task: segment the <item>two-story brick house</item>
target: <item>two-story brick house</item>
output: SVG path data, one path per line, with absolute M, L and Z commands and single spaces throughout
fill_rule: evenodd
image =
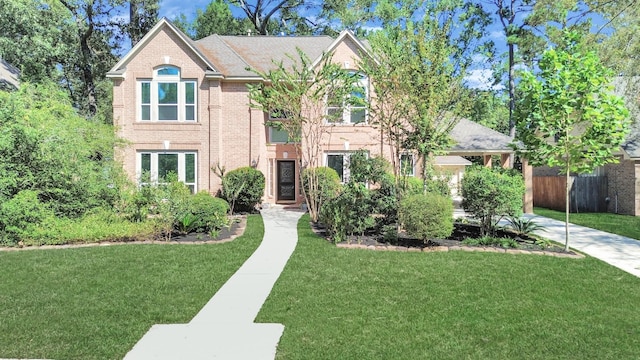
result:
M 250 68 L 265 72 L 276 67 L 273 61 L 293 61 L 286 55 L 295 55 L 298 48 L 312 60 L 320 58 L 324 52 L 332 53 L 332 60 L 347 70 L 356 71 L 360 56 L 367 56 L 367 47 L 350 32 L 342 32 L 336 39 L 326 36 L 210 36 L 194 42 L 166 19 L 162 20 L 110 70 L 107 76 L 113 80 L 113 101 L 114 121 L 119 135 L 131 144 L 119 153 L 127 174 L 137 179 L 143 171 L 149 172 L 153 180 L 173 170 L 193 191 L 206 190 L 214 194 L 220 187 L 221 181 L 211 168 L 219 165 L 229 170 L 244 166 L 254 166 L 266 175 L 265 203 L 302 202 L 298 178 L 299 170 L 293 146 L 286 143 L 287 134 L 265 125 L 270 115 L 251 107 L 247 84 L 263 81 Z M 342 124 L 332 124 L 330 141 L 324 144 L 321 164 L 335 168 L 344 179 L 349 155 L 353 150 L 364 149 L 372 156 L 390 156 L 387 147 L 381 145 L 380 132 L 370 124 L 365 108 L 354 107 L 345 109 Z M 464 120 L 454 129 L 453 136 L 460 135 L 463 142 L 452 149 L 452 155 L 482 155 L 487 159 L 496 154 L 507 160 L 509 138 L 477 124 Z M 368 98 L 370 90 L 370 80 L 362 75 L 361 84 Z M 413 155 L 405 153 L 403 160 L 414 166 Z

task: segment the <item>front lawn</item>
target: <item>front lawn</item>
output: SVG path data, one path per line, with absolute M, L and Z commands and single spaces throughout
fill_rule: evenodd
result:
M 3 276 L 0 286 L 0 358 L 95 359 L 121 359 L 154 323 L 187 323 L 254 251 L 262 240 L 264 229 L 259 215 L 250 215 L 244 235 L 229 243 L 208 245 L 143 245 L 133 244 L 86 248 L 0 252 Z
M 569 222 L 578 225 L 584 226 L 603 231 L 620 235 L 631 238 L 640 240 L 640 217 L 608 213 L 571 213 Z M 565 212 L 543 208 L 535 207 L 534 214 L 565 222 Z
M 640 279 L 592 258 L 575 260 L 535 255 L 519 255 L 456 251 L 441 253 L 388 252 L 337 248 L 310 232 L 306 215 L 299 223 L 300 238 L 297 248 L 258 317 L 257 322 L 283 323 L 286 327 L 278 349 L 277 359 L 537 359 L 636 359 L 640 348 Z

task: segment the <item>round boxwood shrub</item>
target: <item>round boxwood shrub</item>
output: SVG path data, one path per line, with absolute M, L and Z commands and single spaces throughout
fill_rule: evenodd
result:
M 220 229 L 227 224 L 227 214 L 230 209 L 230 207 L 226 200 L 214 197 L 204 190 L 193 195 L 188 202 L 188 212 L 194 217 L 193 226 L 193 231 L 200 232 L 209 232 Z
M 231 211 L 252 212 L 255 210 L 256 205 L 260 203 L 265 189 L 265 177 L 263 173 L 256 169 L 251 167 L 243 167 L 227 172 L 222 179 L 222 196 L 231 206 Z
M 399 219 L 403 227 L 410 236 L 426 241 L 432 238 L 445 238 L 451 235 L 453 228 L 453 205 L 451 199 L 434 193 L 428 193 L 406 196 L 400 201 L 399 208 Z

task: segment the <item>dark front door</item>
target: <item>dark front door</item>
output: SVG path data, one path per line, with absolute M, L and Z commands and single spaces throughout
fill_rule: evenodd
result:
M 279 201 L 284 200 L 295 200 L 296 196 L 295 181 L 295 161 L 277 161 L 278 173 L 278 191 L 277 198 Z

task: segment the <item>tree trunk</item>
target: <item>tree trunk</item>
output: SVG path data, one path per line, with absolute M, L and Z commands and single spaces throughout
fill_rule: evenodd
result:
M 569 251 L 569 222 L 570 200 L 570 170 L 568 166 L 567 165 L 566 174 L 566 193 L 565 216 L 565 251 Z

